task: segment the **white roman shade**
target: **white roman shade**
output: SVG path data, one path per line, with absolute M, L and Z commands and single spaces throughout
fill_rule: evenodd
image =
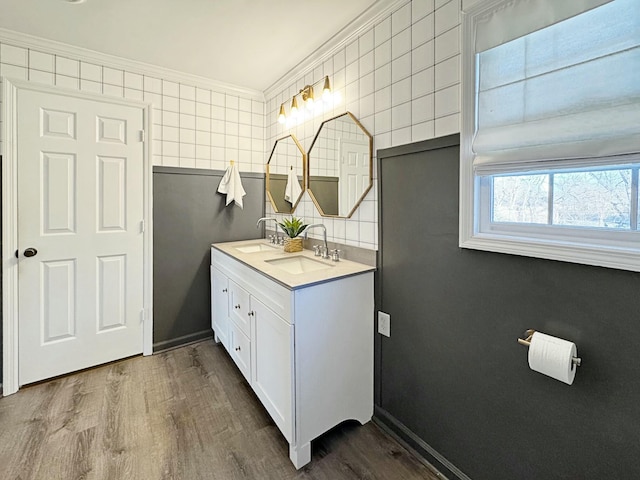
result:
M 589 10 L 607 3 L 613 0 L 511 0 L 507 1 L 497 2 L 476 18 L 475 52 L 482 52 L 533 32 L 580 14 Z
M 479 174 L 495 173 L 532 163 L 578 159 L 592 159 L 640 152 L 640 5 L 637 0 L 512 0 L 496 3 L 475 18 L 473 29 L 476 67 L 475 96 L 475 127 L 471 143 L 474 170 Z

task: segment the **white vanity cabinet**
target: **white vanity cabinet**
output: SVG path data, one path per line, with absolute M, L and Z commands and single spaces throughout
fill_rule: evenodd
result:
M 274 313 L 258 299 L 270 292 L 251 289 L 253 294 L 243 288 L 234 281 L 228 278 L 230 330 L 229 352 L 234 361 L 288 441 L 292 438 L 291 385 L 291 376 L 292 325 Z
M 212 266 L 210 267 L 211 283 L 211 304 L 212 328 L 215 333 L 215 338 L 216 342 L 222 342 L 226 349 L 230 349 L 229 343 L 228 292 L 228 277 Z
M 235 282 L 231 280 L 229 282 L 229 298 L 230 306 L 229 315 L 232 320 L 245 335 L 249 336 L 251 335 L 250 328 L 251 305 L 250 300 L 250 294 Z
M 251 341 L 249 337 L 243 333 L 239 327 L 232 321 L 229 326 L 229 346 L 228 350 L 232 358 L 247 381 L 251 381 Z
M 253 316 L 252 369 L 251 384 L 256 394 L 288 442 L 291 443 L 293 438 L 293 413 L 292 409 L 293 399 L 293 364 L 292 360 L 293 344 L 293 326 L 288 322 L 274 313 L 257 299 L 252 297 L 252 308 Z
M 215 335 L 223 344 L 290 445 L 290 458 L 297 469 L 311 461 L 311 441 L 345 420 L 356 420 L 364 424 L 371 419 L 373 412 L 373 274 L 371 270 L 356 274 L 293 287 L 214 247 L 212 251 L 212 288 L 227 285 L 227 308 L 212 306 L 212 328 L 228 326 L 227 343 L 223 341 L 224 335 L 216 331 Z M 213 291 L 212 302 L 225 302 L 225 297 Z M 261 254 L 253 254 L 254 261 Z
M 248 381 L 251 381 L 251 341 L 250 320 L 251 310 L 249 293 L 247 292 L 231 280 L 228 280 L 229 322 L 229 345 L 228 350 L 235 363 Z

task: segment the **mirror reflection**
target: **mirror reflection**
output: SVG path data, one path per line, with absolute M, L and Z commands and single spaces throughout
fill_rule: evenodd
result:
M 275 212 L 280 213 L 293 213 L 303 194 L 306 163 L 306 156 L 300 144 L 293 134 L 276 140 L 266 167 L 266 186 L 267 194 Z
M 308 168 L 309 170 L 307 187 L 309 194 L 323 216 L 351 217 L 366 194 L 372 186 L 372 137 L 354 116 L 348 112 L 323 122 L 309 150 Z

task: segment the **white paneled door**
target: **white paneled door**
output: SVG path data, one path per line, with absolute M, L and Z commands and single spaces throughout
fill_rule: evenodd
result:
M 339 187 L 339 216 L 347 216 L 350 212 L 357 204 L 363 194 L 369 186 L 370 178 L 370 152 L 368 142 L 353 142 L 346 140 L 341 140 L 340 182 Z
M 31 90 L 19 90 L 17 100 L 18 309 L 18 378 L 21 385 L 141 353 L 143 349 L 143 286 L 144 151 L 142 133 L 144 122 L 144 108 Z

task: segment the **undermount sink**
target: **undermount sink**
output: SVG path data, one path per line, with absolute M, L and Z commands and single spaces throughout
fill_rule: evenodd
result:
M 307 257 L 299 255 L 269 260 L 264 261 L 287 272 L 293 274 L 301 274 L 321 270 L 332 268 L 333 265 L 323 262 L 311 259 Z
M 277 249 L 277 247 L 268 245 L 263 243 L 257 243 L 236 247 L 235 248 L 239 251 L 243 253 L 254 253 L 268 251 L 273 251 Z

